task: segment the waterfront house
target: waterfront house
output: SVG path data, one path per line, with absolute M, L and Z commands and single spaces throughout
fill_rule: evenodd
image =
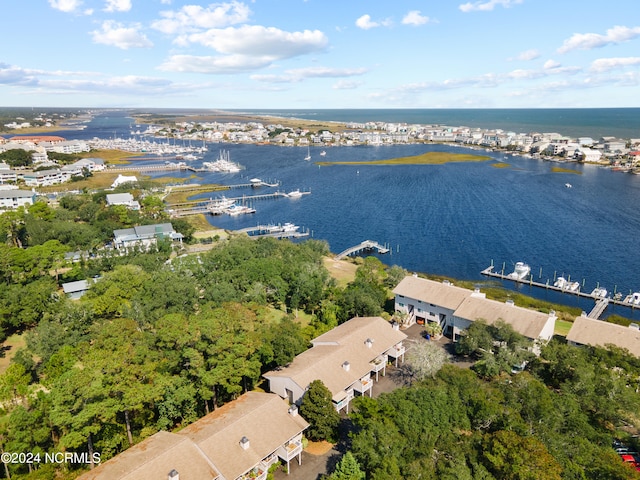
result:
M 131 228 L 114 230 L 114 245 L 117 250 L 126 250 L 134 248 L 139 248 L 146 250 L 152 246 L 157 244 L 157 239 L 169 239 L 173 242 L 177 242 L 182 245 L 183 235 L 175 231 L 170 223 L 159 224 L 138 226 Z
M 0 210 L 14 210 L 21 206 L 26 207 L 27 205 L 31 205 L 35 203 L 36 194 L 31 191 L 15 189 L 9 189 L 5 190 L 0 190 Z
M 321 380 L 331 393 L 334 407 L 338 412 L 344 408 L 348 412 L 349 403 L 356 393 L 361 395 L 372 394 L 373 380 L 372 375 L 384 374 L 388 360 L 393 359 L 396 363 L 404 357 L 405 349 L 403 342 L 406 337 L 397 324 L 392 324 L 380 317 L 355 317 L 313 340 L 311 348 L 297 356 L 290 365 L 267 373 L 263 376 L 269 381 L 269 390 L 288 400 L 292 404 L 300 404 L 310 383 L 315 380 Z
M 487 299 L 485 294 L 477 289 L 473 291 L 455 286 L 448 281 L 438 282 L 413 276 L 406 276 L 393 291 L 395 298 L 395 311 L 404 315 L 406 324 L 433 322 L 439 324 L 444 334 L 454 340 L 475 321 L 482 320 L 491 325 L 500 320 L 510 325 L 516 331 L 532 341 L 545 342 L 552 338 L 556 321 L 555 311 L 548 314 L 515 306 L 512 301 L 503 302 Z
M 24 172 L 23 178 L 27 186 L 48 186 L 65 182 L 69 179 L 68 175 L 63 173 L 60 169 L 50 169 L 46 170 L 42 170 L 33 172 Z
M 12 170 L 8 164 L 4 163 L 0 163 L 0 185 L 8 183 L 16 183 L 18 179 L 18 175 L 16 171 Z
M 265 480 L 270 466 L 282 460 L 287 466 L 288 473 L 291 460 L 296 459 L 301 462 L 303 432 L 309 425 L 297 412 L 297 408 L 292 408 L 277 395 L 251 391 L 228 403 L 176 433 L 159 432 L 81 476 L 78 480 L 146 480 L 150 479 L 185 480 Z
M 568 343 L 577 346 L 586 345 L 602 347 L 607 347 L 607 345 L 613 345 L 627 350 L 636 357 L 640 358 L 640 329 L 638 324 L 633 323 L 628 326 L 619 325 L 581 315 L 575 319 L 566 337 Z

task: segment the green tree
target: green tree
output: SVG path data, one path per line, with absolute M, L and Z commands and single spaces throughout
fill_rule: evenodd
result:
M 351 452 L 347 451 L 339 461 L 334 472 L 329 476 L 329 480 L 365 480 L 365 474 L 361 469 L 357 461 Z
M 314 380 L 310 384 L 302 399 L 300 407 L 300 415 L 309 422 L 310 426 L 306 433 L 311 440 L 326 440 L 333 442 L 337 439 L 340 416 L 333 406 L 331 393 L 321 380 Z

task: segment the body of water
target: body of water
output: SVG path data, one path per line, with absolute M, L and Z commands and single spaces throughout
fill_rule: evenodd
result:
M 195 179 L 190 172 L 173 172 L 163 175 L 188 178 L 190 182 L 204 183 L 241 184 L 254 177 L 282 182 L 279 188 L 236 189 L 224 193 L 229 197 L 298 189 L 312 193 L 297 199 L 247 200 L 257 211 L 254 215 L 209 217 L 210 224 L 227 229 L 239 229 L 260 224 L 292 222 L 309 230 L 313 238 L 326 240 L 335 253 L 368 239 L 389 245 L 392 252 L 379 258 L 387 264 L 397 264 L 409 270 L 481 282 L 489 280 L 479 273 L 492 262 L 508 274 L 518 260 L 530 264 L 535 280 L 543 282 L 562 276 L 583 284 L 582 290 L 589 292 L 598 285 L 625 294 L 640 290 L 640 257 L 637 250 L 640 233 L 640 176 L 617 172 L 591 165 L 562 164 L 576 173 L 554 173 L 551 168 L 559 164 L 495 152 L 478 152 L 492 157 L 490 161 L 473 163 L 452 163 L 443 165 L 317 166 L 314 161 L 365 161 L 415 155 L 430 151 L 469 153 L 467 148 L 439 145 L 414 145 L 338 147 L 326 148 L 327 157 L 319 157 L 320 148 L 311 148 L 312 161 L 305 161 L 307 148 L 225 144 L 208 144 L 207 160 L 214 160 L 221 149 L 229 150 L 232 161 L 242 164 L 244 170 L 237 174 L 202 173 Z M 131 121 L 124 112 L 111 112 L 93 119 L 86 130 L 60 134 L 69 138 L 105 137 L 129 134 Z M 518 288 L 529 295 L 590 310 L 594 303 L 574 296 L 505 282 L 506 288 Z M 566 124 L 535 130 L 564 132 L 585 126 Z M 613 312 L 632 318 L 639 312 L 617 306 Z M 497 162 L 509 163 L 508 168 L 495 168 Z M 200 195 L 207 199 L 221 194 Z

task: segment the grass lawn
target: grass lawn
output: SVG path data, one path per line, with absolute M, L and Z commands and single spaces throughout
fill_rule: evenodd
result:
M 565 337 L 568 333 L 572 325 L 572 322 L 564 320 L 557 319 L 555 323 L 555 327 L 554 334 L 557 335 Z
M 25 334 L 16 334 L 12 335 L 3 343 L 2 347 L 3 357 L 0 357 L 0 374 L 5 371 L 16 352 L 18 350 L 26 345 Z
M 326 256 L 323 260 L 324 265 L 327 269 L 332 277 L 336 280 L 339 287 L 344 288 L 350 282 L 354 280 L 357 268 L 357 265 L 347 260 L 336 260 Z

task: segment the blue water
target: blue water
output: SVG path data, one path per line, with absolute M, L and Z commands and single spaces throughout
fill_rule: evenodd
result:
M 550 172 L 555 163 L 496 153 L 486 153 L 493 158 L 487 162 L 437 165 L 385 166 L 318 166 L 320 148 L 311 148 L 312 162 L 303 161 L 307 149 L 256 145 L 210 144 L 206 160 L 214 160 L 220 148 L 228 150 L 233 161 L 246 168 L 239 174 L 208 173 L 189 181 L 203 183 L 241 184 L 254 177 L 281 182 L 280 191 L 299 189 L 312 192 L 302 198 L 248 201 L 258 212 L 252 215 L 208 217 L 213 225 L 228 229 L 238 229 L 265 223 L 293 222 L 309 230 L 313 238 L 325 240 L 336 253 L 369 238 L 392 247 L 391 254 L 379 256 L 382 261 L 416 271 L 481 282 L 489 280 L 479 273 L 492 262 L 506 273 L 511 272 L 515 262 L 523 261 L 531 265 L 535 280 L 545 282 L 561 275 L 583 283 L 583 291 L 590 291 L 598 285 L 626 294 L 640 289 L 640 258 L 637 240 L 640 236 L 640 176 L 616 172 L 590 165 L 562 164 L 580 174 Z M 327 147 L 326 161 L 361 161 L 415 155 L 429 151 L 470 152 L 466 148 L 438 145 L 398 145 L 379 147 Z M 130 119 L 110 113 L 110 117 L 97 117 L 87 129 L 67 138 L 89 138 L 117 130 L 119 135 L 129 132 Z M 506 288 L 517 288 L 533 296 L 590 310 L 594 303 L 574 296 L 503 282 Z M 224 194 L 236 196 L 275 192 L 275 188 L 234 189 Z M 632 318 L 639 312 L 617 306 L 612 312 Z M 171 172 L 166 176 L 190 178 L 192 173 Z M 510 168 L 494 168 L 494 162 L 507 162 Z M 205 194 L 202 199 L 220 194 Z

